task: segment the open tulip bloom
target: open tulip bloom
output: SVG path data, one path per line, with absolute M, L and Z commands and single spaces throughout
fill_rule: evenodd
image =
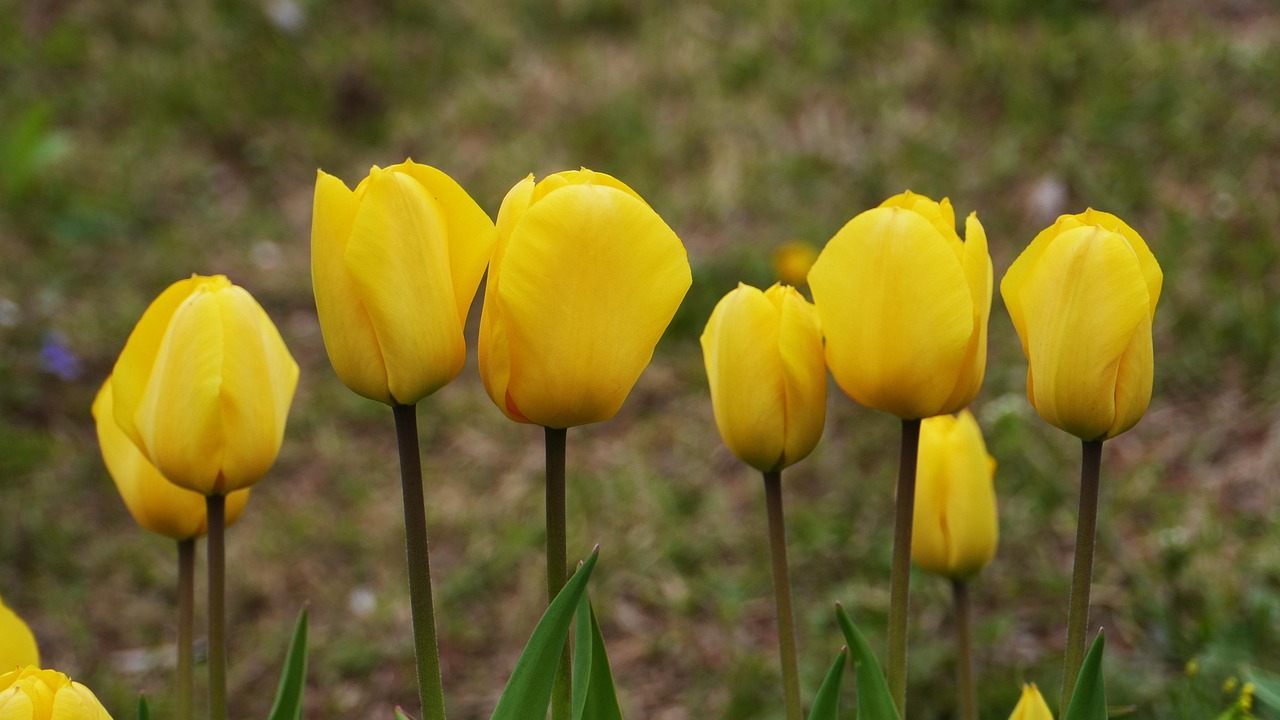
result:
M 1133 427 L 1145 412 L 1150 399 L 1153 374 L 1152 324 L 1163 281 L 1161 269 L 1141 236 L 1115 215 L 1090 209 L 1081 214 L 1061 216 L 1054 225 L 1041 232 L 1015 261 L 1001 281 L 1001 291 L 1028 361 L 1027 396 L 1043 419 L 1083 440 L 1082 479 L 1062 697 L 1065 706 L 1084 658 L 1096 522 L 1102 442 Z
M 904 713 L 906 688 L 907 619 L 916 462 L 921 418 L 956 412 L 970 404 L 981 387 L 985 372 L 988 321 L 992 292 L 992 269 L 984 231 L 974 212 L 966 219 L 964 240 L 957 234 L 954 211 L 948 199 L 937 202 L 908 190 L 853 218 L 828 242 L 807 276 L 823 329 L 827 364 L 838 385 L 855 401 L 902 418 L 902 444 L 896 504 L 889 628 L 888 682 L 899 712 Z
M 98 700 L 92 691 L 80 683 L 72 681 L 62 673 L 30 665 L 0 674 L 0 719 L 9 720 L 111 720 L 111 716 Z
M 39 664 L 40 659 L 36 639 L 27 624 L 12 610 L 5 605 L 0 597 L 0 669 Z

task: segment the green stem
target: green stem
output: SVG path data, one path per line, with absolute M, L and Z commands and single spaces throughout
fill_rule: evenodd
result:
M 225 587 L 225 497 L 221 495 L 209 495 L 207 499 L 207 513 L 208 535 L 207 547 L 208 559 L 208 593 L 209 631 L 208 646 L 210 714 L 211 720 L 227 720 L 227 673 Z
M 779 645 L 787 720 L 801 720 L 802 714 L 795 633 L 788 566 L 780 471 L 770 471 L 763 473 L 765 487 L 774 594 L 779 636 Z
M 1082 452 L 1081 485 L 1074 565 L 1069 608 L 1061 707 L 1068 707 L 1084 657 L 1096 533 L 1101 457 L 1103 440 L 1083 441 Z
M 177 655 L 178 683 L 179 720 L 192 720 L 193 716 L 194 634 L 194 586 L 195 538 L 177 541 L 178 559 L 178 595 L 179 601 L 178 624 L 178 651 Z
M 902 433 L 900 463 L 896 502 L 895 529 L 891 578 L 888 642 L 888 685 L 900 716 L 905 717 L 907 662 L 907 627 L 909 603 L 909 582 L 917 459 L 921 419 L 902 420 Z
M 545 431 L 546 495 L 546 540 L 548 604 L 556 597 L 567 581 L 566 483 L 565 479 L 567 430 L 547 427 Z M 568 720 L 571 713 L 572 693 L 571 663 L 569 646 L 567 638 L 562 652 L 553 688 L 552 703 L 552 720 Z
M 445 707 L 432 595 L 426 515 L 415 405 L 397 405 L 393 407 L 400 464 L 410 598 L 419 696 L 424 720 L 445 720 Z
M 953 580 L 952 584 L 956 616 L 958 668 L 957 682 L 959 686 L 961 714 L 962 720 L 977 720 L 977 715 L 972 664 L 972 656 L 970 634 L 970 606 L 967 583 L 962 580 Z

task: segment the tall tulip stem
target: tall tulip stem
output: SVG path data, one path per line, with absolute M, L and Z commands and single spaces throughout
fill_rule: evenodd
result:
M 773 585 L 778 626 L 779 645 L 787 720 L 801 720 L 802 714 L 796 645 L 787 554 L 780 471 L 763 472 L 768 519 L 768 528 L 772 565 Z
M 194 587 L 195 539 L 177 541 L 178 567 L 178 639 L 177 653 L 179 720 L 192 720 L 193 716 L 194 653 L 193 649 L 194 631 Z
M 952 580 L 954 598 L 958 665 L 957 680 L 959 687 L 961 714 L 962 720 L 977 720 L 977 715 L 973 674 L 970 632 L 970 606 L 967 581 L 962 580 Z
M 889 644 L 887 678 L 891 694 L 901 716 L 905 717 L 907 662 L 907 634 L 909 599 L 909 581 L 917 463 L 921 419 L 902 420 L 902 432 L 900 462 L 896 502 L 895 529 L 891 578 L 888 640 Z
M 567 581 L 566 480 L 566 452 L 567 430 L 547 427 L 545 431 L 546 499 L 546 541 L 548 604 L 556 597 Z M 561 656 L 553 688 L 552 703 L 552 720 L 568 720 L 571 713 L 572 694 L 570 649 L 566 639 Z
M 1072 584 L 1070 597 L 1061 707 L 1068 707 L 1084 657 L 1096 533 L 1102 446 L 1103 440 L 1083 441 L 1082 451 L 1081 486 Z
M 210 715 L 211 720 L 227 720 L 227 653 L 225 593 L 225 495 L 208 495 L 207 500 L 207 513 L 208 535 L 207 545 L 208 561 L 208 648 Z
M 432 595 L 426 515 L 415 405 L 393 405 L 400 464 L 411 609 L 419 694 L 424 720 L 445 720 L 445 706 Z

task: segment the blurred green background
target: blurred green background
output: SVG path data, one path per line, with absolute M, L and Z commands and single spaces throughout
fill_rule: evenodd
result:
M 1119 214 L 1147 238 L 1167 277 L 1155 325 L 1156 389 L 1149 413 L 1136 429 L 1106 444 L 1092 625 L 1108 629 L 1106 672 L 1113 713 L 1139 718 L 1211 718 L 1234 698 L 1222 685 L 1246 664 L 1280 668 L 1280 241 L 1280 7 L 1268 0 L 904 0 L 890 4 L 817 0 L 320 1 L 0 0 L 0 595 L 33 625 L 50 664 L 91 685 L 119 718 L 130 716 L 135 691 L 149 692 L 160 717 L 169 714 L 175 569 L 171 544 L 136 530 L 101 466 L 88 407 L 137 317 L 166 284 L 192 273 L 225 273 L 263 302 L 304 369 L 282 455 L 230 536 L 233 712 L 240 717 L 265 717 L 294 613 L 309 602 L 314 639 L 306 717 L 389 717 L 393 704 L 416 707 L 391 412 L 346 390 L 328 368 L 308 282 L 310 203 L 317 167 L 355 184 L 370 167 L 412 158 L 450 172 L 491 214 L 517 179 L 583 166 L 617 175 L 641 193 L 687 243 L 695 283 L 653 362 L 617 419 L 569 433 L 570 556 L 603 546 L 592 588 L 628 716 L 661 720 L 782 717 L 760 479 L 723 449 L 714 429 L 696 338 L 715 301 L 738 282 L 771 283 L 770 252 L 793 238 L 821 245 L 851 216 L 908 187 L 981 214 L 998 279 L 1022 247 L 1057 215 L 1092 206 Z M 461 378 L 421 405 L 434 576 L 451 717 L 486 718 L 542 606 L 541 431 L 508 422 L 485 397 L 472 362 Z M 1025 363 L 998 294 L 992 312 L 989 375 L 975 408 L 997 460 L 1003 549 L 972 589 L 982 717 L 1006 718 L 1024 682 L 1038 682 L 1056 707 L 1077 496 L 1078 444 L 1039 420 L 1024 398 Z M 898 423 L 849 402 L 833 385 L 825 441 L 784 478 L 806 697 L 842 643 L 831 607 L 840 599 L 883 654 Z M 910 707 L 913 718 L 955 717 L 949 587 L 920 574 L 912 580 Z

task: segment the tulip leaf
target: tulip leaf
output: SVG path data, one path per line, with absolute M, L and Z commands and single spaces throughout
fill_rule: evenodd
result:
M 1106 707 L 1104 682 L 1101 670 L 1102 657 L 1105 645 L 1105 634 L 1100 630 L 1085 658 L 1068 706 L 1061 720 L 1106 720 L 1108 716 Z
M 546 610 L 521 654 L 492 715 L 490 720 L 525 720 L 536 717 L 544 717 L 550 700 L 561 653 L 567 638 L 570 625 L 598 556 L 598 548 L 579 568 Z
M 276 696 L 268 720 L 297 720 L 301 717 L 303 696 L 305 690 L 307 666 L 307 636 L 308 614 L 305 606 L 299 613 L 282 672 Z
M 137 720 L 151 720 L 151 715 L 148 703 L 144 694 L 141 694 L 139 698 L 137 713 Z
M 857 719 L 862 720 L 899 720 L 899 715 L 883 673 L 868 643 L 841 605 L 837 604 L 837 617 L 855 664 L 855 675 L 857 690 Z
M 839 697 L 844 669 L 848 655 L 847 647 L 841 649 L 819 688 L 814 700 L 808 720 L 838 720 L 839 708 Z
M 395 709 L 395 720 L 414 720 L 414 718 L 406 713 L 401 707 L 397 706 Z
M 1274 709 L 1280 710 L 1280 675 L 1272 672 L 1250 667 L 1243 672 L 1247 681 L 1253 683 L 1255 690 L 1255 697 L 1257 701 Z
M 588 593 L 583 592 L 576 609 L 574 651 L 572 720 L 623 720 L 602 635 Z

